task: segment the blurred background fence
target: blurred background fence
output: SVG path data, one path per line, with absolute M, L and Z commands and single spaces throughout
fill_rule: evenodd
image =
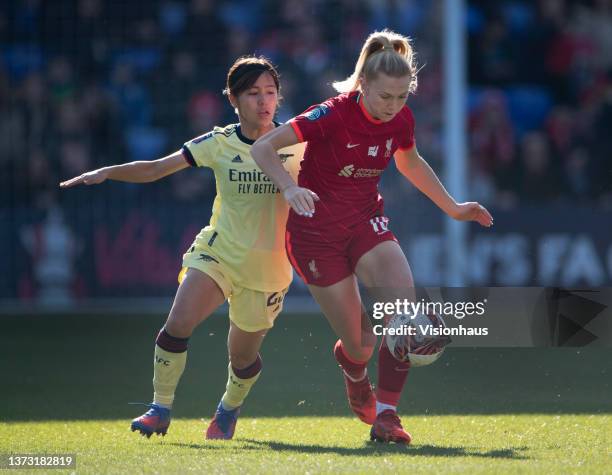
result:
M 443 69 L 443 2 L 439 0 L 268 0 L 191 1 L 13 0 L 0 6 L 0 309 L 19 303 L 75 305 L 91 299 L 112 299 L 119 307 L 131 298 L 169 298 L 174 294 L 181 256 L 199 229 L 207 223 L 215 190 L 211 172 L 189 169 L 151 185 L 114 183 L 59 191 L 58 182 L 98 166 L 160 157 L 178 149 L 185 141 L 218 125 L 238 121 L 222 92 L 227 69 L 238 55 L 266 54 L 280 68 L 284 99 L 277 119 L 284 121 L 335 93 L 329 84 L 351 72 L 362 42 L 371 31 L 388 27 L 413 37 L 422 69 L 417 94 L 408 100 L 416 116 L 418 150 L 440 174 L 450 156 L 444 156 Z M 501 1 L 471 0 L 465 3 L 467 38 L 468 199 L 480 201 L 492 210 L 497 222 L 491 231 L 469 226 L 465 272 L 467 285 L 515 285 L 610 286 L 612 277 L 612 0 L 575 0 Z M 382 192 L 393 226 L 408 256 L 418 285 L 446 285 L 448 274 L 442 213 L 392 169 L 383 176 Z M 307 295 L 303 285 L 295 279 L 292 294 Z

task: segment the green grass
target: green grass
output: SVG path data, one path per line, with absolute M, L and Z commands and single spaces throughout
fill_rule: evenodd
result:
M 525 473 L 604 473 L 610 469 L 610 449 L 612 442 L 609 429 L 612 422 L 611 416 L 563 415 L 531 415 L 475 416 L 454 416 L 406 417 L 405 421 L 415 439 L 414 445 L 407 447 L 366 442 L 367 427 L 354 419 L 337 417 L 310 417 L 240 418 L 236 440 L 208 442 L 203 439 L 204 422 L 196 419 L 178 419 L 173 422 L 169 434 L 164 438 L 154 436 L 150 440 L 127 431 L 127 420 L 58 421 L 9 423 L 0 427 L 0 452 L 21 453 L 28 452 L 77 453 L 77 473 L 183 473 L 187 472 L 250 473 L 290 473 L 351 472 L 370 473 L 387 469 L 390 473 Z
M 226 319 L 216 316 L 199 328 L 190 343 L 188 366 L 178 390 L 169 436 L 147 439 L 129 431 L 129 420 L 141 412 L 126 402 L 151 400 L 152 343 L 164 317 L 106 317 L 102 316 L 14 317 L 4 319 L 0 360 L 9 371 L 0 392 L 0 453 L 76 453 L 78 473 L 181 473 L 188 472 L 271 473 L 372 472 L 376 470 L 406 473 L 609 473 L 612 462 L 612 390 L 610 382 L 612 351 L 606 348 L 560 349 L 485 349 L 449 348 L 443 358 L 431 367 L 412 370 L 400 408 L 401 418 L 415 440 L 410 447 L 368 443 L 368 427 L 350 416 L 338 368 L 331 355 L 333 336 L 322 316 L 283 316 L 263 344 L 264 372 L 245 405 L 233 442 L 206 442 L 202 434 L 224 388 L 226 361 L 225 351 Z

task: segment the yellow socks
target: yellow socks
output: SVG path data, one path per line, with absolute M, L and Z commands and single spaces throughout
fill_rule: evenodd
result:
M 234 368 L 231 363 L 228 366 L 228 379 L 225 392 L 221 401 L 225 410 L 230 410 L 242 405 L 250 390 L 260 376 L 262 367 L 262 361 L 260 356 L 258 355 L 254 363 L 243 369 Z
M 154 360 L 154 376 L 153 380 L 154 392 L 153 402 L 164 407 L 171 408 L 174 398 L 176 388 L 185 368 L 187 356 L 187 348 L 188 338 L 178 338 L 170 336 L 163 328 L 159 334 L 156 341 Z

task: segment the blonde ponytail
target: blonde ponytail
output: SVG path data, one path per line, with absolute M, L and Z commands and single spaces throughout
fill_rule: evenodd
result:
M 370 34 L 363 46 L 352 74 L 344 80 L 335 82 L 331 85 L 340 93 L 350 92 L 360 89 L 360 78 L 364 77 L 367 80 L 374 80 L 379 73 L 383 73 L 391 77 L 402 77 L 408 75 L 412 78 L 409 89 L 410 94 L 415 92 L 417 87 L 417 67 L 415 59 L 415 54 L 412 48 L 410 38 L 404 36 L 387 29 Z

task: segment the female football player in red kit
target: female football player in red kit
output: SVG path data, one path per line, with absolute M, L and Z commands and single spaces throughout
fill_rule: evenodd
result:
M 409 444 L 411 436 L 403 429 L 396 410 L 410 365 L 393 358 L 383 338 L 378 355 L 378 385 L 375 396 L 366 371 L 366 366 L 377 342 L 370 323 L 365 317 L 358 287 L 358 279 L 376 299 L 415 298 L 413 278 L 408 262 L 389 225 L 377 187 L 381 175 L 393 157 L 399 171 L 448 215 L 457 220 L 477 222 L 483 226 L 491 226 L 493 221 L 488 211 L 476 202 L 457 203 L 447 192 L 425 160 L 418 153 L 414 136 L 415 119 L 406 103 L 407 96 L 417 89 L 417 71 L 410 39 L 386 30 L 371 34 L 364 43 L 352 76 L 333 85 L 341 94 L 310 108 L 284 125 L 259 138 L 252 147 L 251 154 L 258 165 L 276 184 L 291 207 L 286 234 L 286 250 L 294 268 L 306 284 L 339 338 L 333 352 L 343 371 L 350 406 L 362 421 L 372 425 L 371 439 Z M 297 185 L 280 164 L 276 150 L 305 140 L 307 146 Z

